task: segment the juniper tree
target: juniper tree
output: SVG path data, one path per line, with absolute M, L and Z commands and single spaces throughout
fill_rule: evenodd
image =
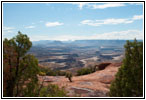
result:
M 37 60 L 34 56 L 26 54 L 28 50 L 29 50 L 32 45 L 32 44 L 28 37 L 20 32 L 17 33 L 19 34 L 15 37 L 9 40 L 8 39 L 4 39 L 3 44 L 3 80 L 4 78 L 3 83 L 4 83 L 3 86 L 4 87 L 3 92 L 4 96 L 12 97 L 13 96 L 34 96 L 34 93 L 32 93 L 37 85 L 36 86 L 37 80 L 37 76 L 36 76 L 39 71 L 38 65 L 38 61 Z
M 72 73 L 68 72 L 66 74 L 66 78 L 68 78 L 71 83 L 72 81 Z
M 124 58 L 122 66 L 120 67 L 118 72 L 117 72 L 115 80 L 112 83 L 110 88 L 110 92 L 109 95 L 113 97 L 136 97 L 143 96 L 143 44 L 142 42 L 138 42 L 136 39 L 132 42 L 128 41 L 127 42 L 125 46 L 125 58 Z

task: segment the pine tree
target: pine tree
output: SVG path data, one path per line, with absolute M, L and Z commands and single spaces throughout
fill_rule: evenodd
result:
M 114 81 L 112 83 L 110 88 L 110 92 L 109 94 L 110 96 L 119 97 L 136 97 L 143 96 L 143 43 L 141 42 L 137 42 L 136 38 L 133 42 L 127 41 L 127 44 L 125 46 L 125 57 L 123 61 L 123 63 L 121 67 L 116 75 L 116 77 Z

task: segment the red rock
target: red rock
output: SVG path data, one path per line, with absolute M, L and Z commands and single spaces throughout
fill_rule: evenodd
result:
M 102 70 L 106 68 L 107 66 L 111 64 L 112 63 L 101 63 L 101 64 L 94 66 L 96 67 L 100 70 Z

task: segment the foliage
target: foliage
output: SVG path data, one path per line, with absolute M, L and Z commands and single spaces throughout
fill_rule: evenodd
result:
M 57 75 L 60 76 L 65 76 L 67 72 L 65 71 L 56 71 Z
M 40 71 L 48 76 L 65 76 L 66 74 L 66 72 L 65 71 L 61 71 L 57 70 L 58 71 L 52 70 L 49 68 L 45 68 L 41 67 L 40 70 Z
M 66 74 L 66 78 L 68 78 L 71 83 L 72 81 L 72 73 L 68 72 Z
M 91 67 L 87 68 L 83 68 L 78 70 L 77 72 L 77 76 L 84 75 L 92 73 L 96 71 L 96 68 L 94 67 Z
M 50 69 L 48 69 L 46 73 L 46 75 L 51 76 L 57 76 L 57 72 Z
M 110 89 L 110 93 L 109 94 L 110 96 L 119 97 L 136 97 L 143 96 L 143 44 L 142 42 L 138 42 L 137 43 L 136 38 L 133 42 L 127 41 L 127 44 L 125 46 L 125 57 L 123 61 L 123 63 L 121 67 L 116 75 L 116 79 L 112 82 Z
M 3 44 L 3 76 L 4 82 L 3 86 L 4 88 L 3 90 L 4 96 L 12 97 L 13 96 L 34 96 L 34 93 L 33 93 L 37 86 L 37 73 L 39 72 L 38 63 L 37 59 L 32 55 L 26 55 L 27 52 L 30 48 L 32 44 L 27 35 L 24 35 L 20 32 L 17 33 L 19 34 L 15 37 L 9 40 L 8 39 L 4 39 Z
M 3 94 L 5 95 L 2 95 L 8 97 L 19 96 L 26 97 L 45 96 L 66 96 L 66 94 L 62 88 L 61 90 L 58 86 L 54 85 L 48 85 L 48 87 L 44 87 L 43 84 L 38 84 L 38 79 L 37 75 L 39 74 L 43 76 L 44 75 L 46 75 L 46 72 L 50 72 L 46 69 L 40 68 L 38 66 L 38 62 L 36 58 L 33 55 L 27 54 L 27 52 L 30 48 L 32 44 L 28 37 L 20 32 L 17 33 L 19 34 L 15 37 L 9 40 L 8 39 L 4 39 L 3 44 Z M 60 73 L 62 72 L 58 72 L 56 73 Z M 49 71 L 53 72 L 52 70 Z
M 66 96 L 66 91 L 62 88 L 60 88 L 56 85 L 50 84 L 46 87 L 43 87 L 40 92 L 39 96 L 42 97 L 66 97 L 67 95 Z
M 46 76 L 46 73 L 40 71 L 39 74 L 41 76 Z

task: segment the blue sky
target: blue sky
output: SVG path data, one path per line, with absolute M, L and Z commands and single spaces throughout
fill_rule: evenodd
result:
M 118 3 L 114 2 L 110 3 L 92 3 L 94 2 L 89 3 L 81 2 L 83 3 L 78 2 L 75 2 L 71 3 L 3 3 L 3 37 L 6 38 L 11 38 L 16 35 L 19 30 L 23 33 L 28 35 L 32 41 L 45 40 L 71 40 L 94 39 L 132 39 L 136 38 L 139 39 L 143 39 L 143 4 L 141 3 Z

